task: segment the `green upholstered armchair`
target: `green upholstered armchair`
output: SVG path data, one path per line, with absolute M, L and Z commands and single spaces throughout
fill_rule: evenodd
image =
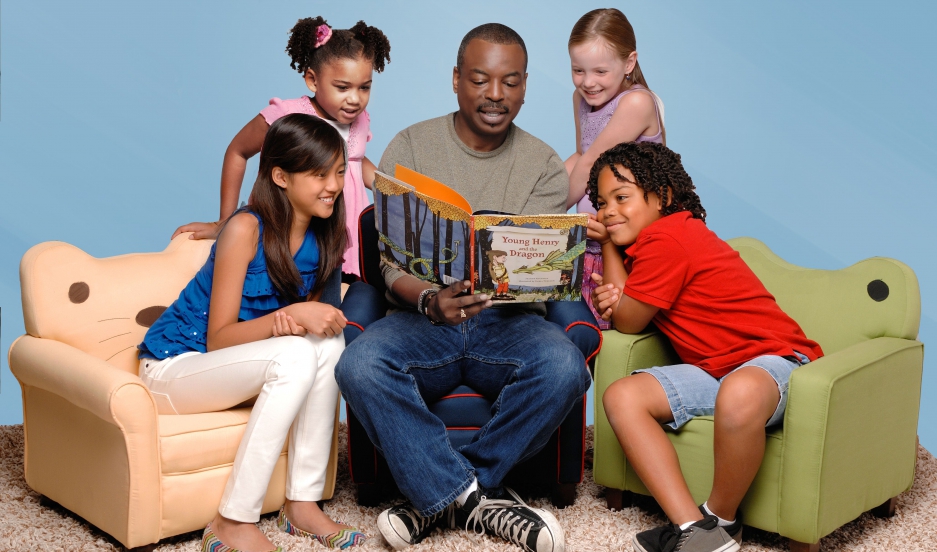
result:
M 917 340 L 920 317 L 919 284 L 910 267 L 888 258 L 871 258 L 841 270 L 811 270 L 787 263 L 754 238 L 740 238 L 729 241 L 777 300 L 782 309 L 799 323 L 807 336 L 821 344 L 826 356 L 793 371 L 784 423 L 769 430 L 763 463 L 740 508 L 744 524 L 789 537 L 792 550 L 819 550 L 819 540 L 869 509 L 886 516 L 894 512 L 894 497 L 910 488 L 914 478 L 923 360 L 923 344 Z M 666 338 L 656 331 L 632 335 L 604 331 L 604 345 L 595 362 L 595 424 L 594 479 L 606 488 L 609 508 L 621 508 L 633 493 L 650 494 L 627 462 L 603 410 L 601 397 L 612 382 L 642 368 L 680 363 Z M 681 467 L 694 499 L 700 504 L 708 497 L 713 479 L 713 417 L 699 417 L 669 435 L 677 450 Z

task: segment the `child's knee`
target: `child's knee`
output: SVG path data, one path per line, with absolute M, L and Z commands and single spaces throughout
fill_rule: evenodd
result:
M 780 397 L 780 393 L 777 383 L 766 371 L 757 367 L 751 367 L 734 372 L 726 377 L 720 386 L 716 400 L 715 416 L 723 423 L 727 423 L 734 426 L 755 425 L 764 425 L 776 410 Z
M 654 377 L 643 373 L 628 376 L 615 381 L 606 390 L 602 397 L 603 406 L 607 414 L 612 415 L 616 413 L 642 414 L 654 412 L 653 404 L 655 397 L 647 391 L 653 385 L 660 386 Z M 664 394 L 664 404 L 667 398 Z M 667 408 L 669 413 L 669 404 Z

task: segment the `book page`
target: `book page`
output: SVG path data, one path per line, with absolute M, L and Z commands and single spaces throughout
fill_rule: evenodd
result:
M 525 302 L 580 300 L 587 215 L 494 216 L 490 215 L 475 215 L 475 250 L 478 281 L 474 292 L 490 294 L 495 302 Z
M 425 194 L 411 184 L 377 171 L 374 186 L 375 212 L 375 224 L 378 230 L 379 248 L 384 260 L 421 280 L 442 286 L 454 281 L 471 279 L 471 214 L 461 207 Z

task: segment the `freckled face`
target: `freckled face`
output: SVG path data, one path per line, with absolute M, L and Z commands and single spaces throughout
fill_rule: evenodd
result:
M 619 181 L 608 166 L 601 171 L 598 178 L 597 220 L 605 226 L 613 243 L 620 246 L 626 246 L 634 243 L 640 231 L 661 218 L 662 202 L 657 194 L 650 192 L 646 202 L 644 198 L 644 190 L 635 184 L 635 177 L 629 169 L 616 165 L 616 170 L 625 178 L 625 182 Z
M 625 79 L 625 75 L 633 71 L 637 57 L 635 51 L 626 59 L 622 59 L 602 38 L 591 41 L 574 46 L 569 51 L 573 84 L 579 93 L 585 100 L 587 104 L 597 109 L 602 107 L 622 91 L 628 88 L 628 83 Z
M 356 59 L 339 58 L 323 65 L 318 72 L 307 70 L 305 76 L 308 88 L 315 94 L 314 100 L 321 115 L 343 124 L 349 124 L 368 106 L 372 82 L 373 64 L 369 61 L 360 58 Z

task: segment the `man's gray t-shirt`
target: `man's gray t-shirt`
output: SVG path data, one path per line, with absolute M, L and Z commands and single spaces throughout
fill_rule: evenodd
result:
M 466 198 L 474 210 L 491 210 L 515 214 L 561 214 L 566 212 L 566 201 L 569 190 L 568 176 L 563 162 L 552 148 L 512 123 L 503 144 L 491 152 L 478 152 L 466 146 L 456 134 L 453 113 L 415 124 L 400 132 L 393 138 L 385 150 L 379 165 L 380 171 L 393 176 L 397 164 L 419 172 L 449 186 Z M 404 272 L 384 264 L 383 273 L 388 290 Z M 543 307 L 532 310 L 541 311 Z

